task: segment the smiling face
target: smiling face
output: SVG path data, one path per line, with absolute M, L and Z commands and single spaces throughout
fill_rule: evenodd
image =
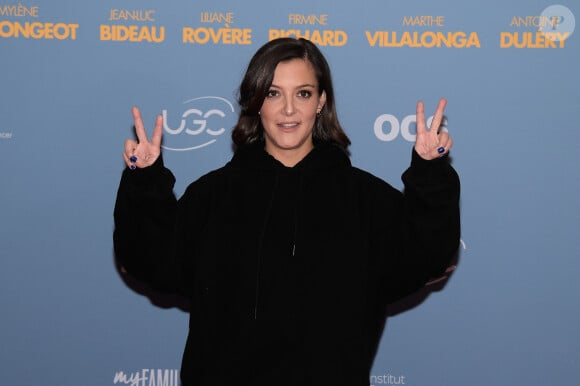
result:
M 318 93 L 318 82 L 316 78 L 314 69 L 308 61 L 301 59 L 294 59 L 286 62 L 280 62 L 276 67 L 272 84 L 267 94 L 260 111 L 262 125 L 264 129 L 265 147 L 267 152 L 286 166 L 294 166 L 313 149 L 312 131 L 316 121 L 317 114 L 322 108 L 326 100 L 325 92 Z

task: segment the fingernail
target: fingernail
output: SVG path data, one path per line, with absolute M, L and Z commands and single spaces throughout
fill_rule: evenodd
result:
M 133 163 L 136 163 L 137 161 L 137 157 L 135 156 L 131 156 L 129 160 Z
M 131 165 L 128 167 L 132 170 L 135 170 L 136 168 L 136 166 L 132 164 L 133 165 Z
M 445 148 L 443 147 L 439 147 L 437 150 L 439 154 L 443 154 L 445 152 Z

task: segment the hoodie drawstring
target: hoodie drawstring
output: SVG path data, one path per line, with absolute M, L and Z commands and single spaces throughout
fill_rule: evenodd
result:
M 276 191 L 278 186 L 279 180 L 278 174 L 276 174 L 273 184 L 270 198 L 268 204 L 266 213 L 264 217 L 264 221 L 262 227 L 259 238 L 257 262 L 256 267 L 255 294 L 254 320 L 257 320 L 258 312 L 259 299 L 260 283 L 260 279 L 262 260 L 262 252 L 266 229 L 269 222 L 270 216 L 272 211 L 273 203 Z

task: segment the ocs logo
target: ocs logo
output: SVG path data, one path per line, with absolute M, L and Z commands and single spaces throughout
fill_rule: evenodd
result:
M 416 115 L 411 115 L 405 116 L 400 122 L 397 117 L 391 114 L 383 114 L 376 118 L 374 125 L 374 131 L 375 135 L 379 140 L 387 142 L 395 140 L 400 134 L 406 141 L 415 142 L 416 136 Z M 444 117 L 440 126 L 441 130 L 447 130 L 447 118 Z M 427 120 L 427 127 L 430 127 L 434 116 L 430 116 Z
M 191 99 L 184 102 L 185 110 L 178 112 L 171 112 L 167 110 L 162 110 L 164 137 L 163 149 L 174 151 L 186 151 L 199 149 L 210 145 L 217 141 L 218 138 L 226 132 L 226 127 L 229 128 L 233 126 L 235 118 L 235 112 L 233 104 L 228 100 L 224 98 L 215 96 L 204 96 Z

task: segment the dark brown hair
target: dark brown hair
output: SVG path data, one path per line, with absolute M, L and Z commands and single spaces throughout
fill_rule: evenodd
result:
M 329 65 L 320 50 L 311 42 L 305 39 L 285 38 L 280 38 L 271 41 L 262 46 L 252 57 L 238 91 L 238 101 L 240 108 L 240 113 L 238 121 L 233 130 L 232 137 L 235 146 L 240 146 L 254 142 L 263 138 L 263 129 L 259 113 L 273 80 L 276 67 L 279 63 L 297 59 L 307 60 L 313 66 L 318 83 L 318 91 L 320 96 L 324 90 L 326 94 L 326 102 L 316 121 L 313 131 L 313 143 L 328 142 L 338 144 L 346 151 L 351 142 L 344 132 L 338 120 L 335 103 L 334 93 Z

